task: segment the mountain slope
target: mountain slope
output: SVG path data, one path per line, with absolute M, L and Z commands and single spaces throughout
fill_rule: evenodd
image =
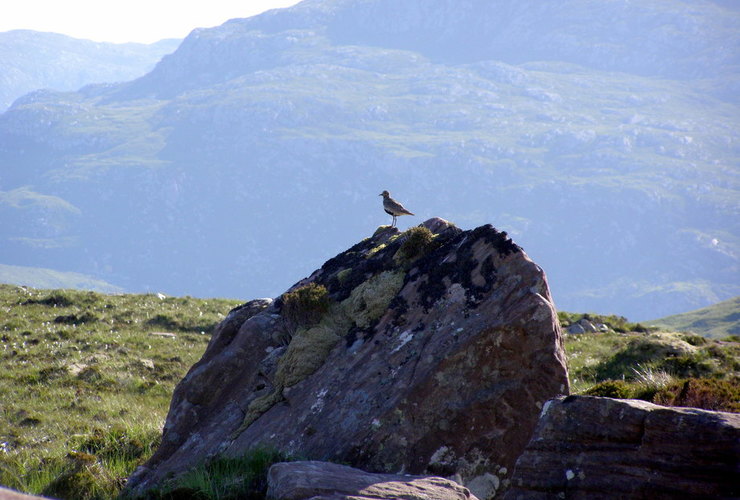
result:
M 649 321 L 645 324 L 661 327 L 674 331 L 690 331 L 711 338 L 720 338 L 732 335 L 740 335 L 740 297 L 733 298 L 705 308 Z
M 153 44 L 141 44 L 133 43 L 123 44 L 101 43 L 69 37 L 65 35 L 27 30 L 14 30 L 0 33 L 0 65 L 3 69 L 0 79 L 0 110 L 5 110 L 17 98 L 31 91 L 44 88 L 51 88 L 62 91 L 75 90 L 85 85 L 94 83 L 127 81 L 140 76 L 150 70 L 163 55 L 174 52 L 180 40 L 163 40 Z
M 405 2 L 395 7 L 380 0 L 305 1 L 296 6 L 194 32 L 150 73 L 127 84 L 88 87 L 76 93 L 37 92 L 21 99 L 0 118 L 0 195 L 0 262 L 31 266 L 54 259 L 66 268 L 94 274 L 132 290 L 155 289 L 177 294 L 251 297 L 276 295 L 299 276 L 386 220 L 377 194 L 386 188 L 419 216 L 407 225 L 438 215 L 465 227 L 489 223 L 510 232 L 548 272 L 556 303 L 563 309 L 616 313 L 638 320 L 690 310 L 739 294 L 738 140 L 737 33 L 729 27 L 740 18 L 737 10 L 711 2 L 607 2 L 607 11 L 620 22 L 580 22 L 595 16 L 595 2 L 574 0 L 559 14 L 535 1 L 460 2 L 454 14 L 447 0 Z M 426 36 L 432 29 L 444 35 L 449 49 L 446 54 Z M 480 19 L 498 19 L 495 30 L 473 29 Z M 542 49 L 530 53 L 514 50 L 524 45 Z
M 51 269 L 4 265 L 0 263 L 0 283 L 27 286 L 35 288 L 76 289 L 90 290 L 105 293 L 120 293 L 124 290 L 109 283 L 78 273 L 59 272 Z

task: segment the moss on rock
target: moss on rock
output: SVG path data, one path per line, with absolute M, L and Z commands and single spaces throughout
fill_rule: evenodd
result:
M 310 326 L 318 323 L 329 308 L 330 303 L 327 289 L 322 285 L 314 283 L 310 283 L 293 291 L 283 294 L 282 299 L 282 314 L 285 319 L 295 326 Z
M 347 277 L 351 274 L 352 270 L 352 268 L 348 268 L 342 270 L 337 273 L 337 278 L 340 284 L 344 284 L 344 283 L 347 279 Z
M 399 262 L 408 263 L 425 254 L 430 249 L 435 236 L 428 228 L 421 226 L 409 228 L 403 235 L 404 240 L 393 258 Z
M 354 327 L 367 328 L 384 314 L 393 298 L 397 295 L 404 282 L 405 272 L 400 270 L 384 271 L 372 277 L 355 287 L 347 298 L 338 304 L 330 302 L 326 287 L 312 283 L 283 295 L 283 316 L 297 328 L 290 341 L 285 352 L 277 362 L 273 391 L 252 401 L 246 410 L 244 420 L 232 437 L 237 436 L 269 409 L 283 399 L 283 389 L 293 386 L 311 375 L 323 365 L 335 345 Z M 351 268 L 340 272 L 346 271 L 345 275 L 351 274 Z
M 405 276 L 404 272 L 400 270 L 382 272 L 374 276 L 353 289 L 349 297 L 341 303 L 343 314 L 359 327 L 366 328 L 374 321 L 380 318 L 387 309 L 392 299 L 397 295 L 403 284 Z
M 332 348 L 339 341 L 341 332 L 337 332 L 332 324 L 323 323 L 309 328 L 300 328 L 293 337 L 285 353 L 279 360 L 275 378 L 276 384 L 283 388 L 294 385 L 313 373 L 322 366 Z

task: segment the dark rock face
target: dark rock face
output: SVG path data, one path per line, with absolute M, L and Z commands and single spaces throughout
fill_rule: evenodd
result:
M 685 499 L 738 498 L 740 487 L 737 482 L 740 453 L 740 415 L 687 408 L 664 407 L 642 401 L 580 396 L 569 396 L 548 402 L 531 441 L 517 462 L 511 489 L 506 493 L 505 499 L 608 498 Z
M 176 388 L 159 450 L 129 480 L 129 490 L 138 494 L 206 459 L 219 455 L 237 456 L 256 446 L 268 446 L 312 460 L 340 461 L 369 471 L 454 476 L 485 490 L 487 497 L 508 481 L 506 477 L 531 436 L 544 402 L 569 390 L 560 328 L 543 271 L 509 238 L 489 225 L 464 232 L 440 219 L 432 219 L 402 234 L 395 228 L 380 228 L 374 235 L 332 259 L 290 290 L 295 291 L 311 283 L 325 288 L 331 305 L 318 324 L 294 325 L 281 314 L 287 294 L 272 302 L 250 303 L 232 312 L 216 330 L 203 357 Z
M 452 481 L 443 478 L 387 474 L 374 474 L 350 467 L 326 462 L 306 461 L 300 462 L 277 463 L 269 469 L 268 480 L 269 487 L 267 497 L 276 500 L 338 500 L 350 498 L 357 500 L 395 500 L 399 499 L 412 500 L 478 500 L 467 489 Z

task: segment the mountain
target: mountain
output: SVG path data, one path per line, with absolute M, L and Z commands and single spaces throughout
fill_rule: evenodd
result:
M 721 338 L 731 335 L 740 336 L 740 297 L 733 298 L 705 308 L 649 321 L 645 324 L 660 327 L 675 331 L 690 331 L 711 338 Z
M 692 310 L 740 294 L 740 211 L 738 177 L 740 68 L 740 9 L 726 2 L 649 0 L 644 2 L 572 0 L 550 4 L 535 1 L 367 0 L 306 0 L 298 5 L 192 32 L 173 54 L 164 57 L 151 72 L 135 80 L 113 85 L 92 85 L 75 92 L 40 91 L 22 97 L 0 119 L 0 262 L 29 266 L 57 266 L 93 275 L 133 291 L 250 298 L 275 295 L 339 250 L 388 221 L 377 195 L 385 188 L 418 216 L 402 221 L 410 226 L 437 215 L 466 228 L 489 222 L 512 235 L 547 272 L 556 304 L 562 309 L 620 314 L 637 321 Z
M 62 91 L 75 90 L 85 85 L 93 83 L 129 81 L 146 73 L 165 55 L 174 51 L 181 40 L 169 39 L 150 44 L 127 43 L 123 44 L 101 43 L 69 37 L 61 34 L 23 30 L 0 32 L 0 111 L 6 110 L 15 99 L 33 90 L 48 88 Z
M 0 263 L 0 283 L 7 284 L 13 284 L 38 288 L 67 289 L 79 289 L 90 290 L 105 293 L 122 293 L 123 289 L 109 283 L 79 273 L 69 272 L 61 272 L 51 269 L 4 265 Z

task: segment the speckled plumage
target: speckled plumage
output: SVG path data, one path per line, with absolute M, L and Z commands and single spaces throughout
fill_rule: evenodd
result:
M 396 222 L 396 217 L 402 215 L 415 215 L 415 214 L 406 209 L 403 205 L 392 198 L 387 190 L 384 190 L 379 196 L 383 196 L 383 207 L 384 211 L 393 217 L 392 226 L 395 226 Z

